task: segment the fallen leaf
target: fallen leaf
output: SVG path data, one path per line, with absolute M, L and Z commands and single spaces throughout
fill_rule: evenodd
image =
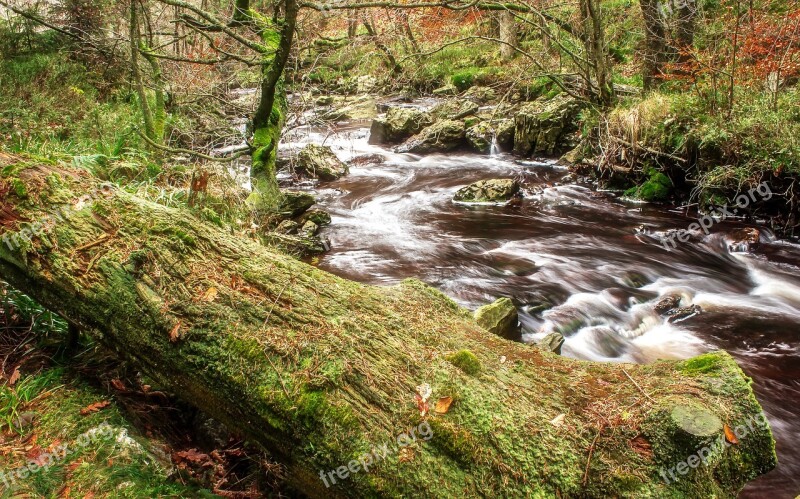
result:
M 499 358 L 501 364 L 504 364 L 505 363 L 507 359 L 506 356 L 501 356 L 500 359 Z
M 401 449 L 400 448 L 399 457 L 399 462 L 402 463 L 410 462 L 414 460 L 414 451 L 410 448 L 406 447 Z
M 415 399 L 421 416 L 425 416 L 428 413 L 429 409 L 429 405 L 427 401 L 428 400 L 423 399 L 419 394 L 415 394 Z
M 430 397 L 432 393 L 431 387 L 428 383 L 424 383 L 416 387 L 417 393 L 423 401 L 427 401 Z
M 216 298 L 218 294 L 218 290 L 214 287 L 210 287 L 201 297 L 201 301 L 209 303 L 213 302 Z
M 564 423 L 565 418 L 566 414 L 562 413 L 558 415 L 552 420 L 549 422 L 554 426 L 559 427 L 563 425 Z
M 40 446 L 36 445 L 32 447 L 26 452 L 25 457 L 29 460 L 36 460 L 44 451 Z
M 210 461 L 209 455 L 204 453 L 199 452 L 197 449 L 190 449 L 186 451 L 175 452 L 173 456 L 177 462 L 185 462 L 197 464 L 208 465 L 214 465 Z
M 9 378 L 8 383 L 9 386 L 13 386 L 18 380 L 20 377 L 20 373 L 18 365 L 14 370 Z
M 446 396 L 448 397 L 443 397 L 439 398 L 435 406 L 435 412 L 439 414 L 445 414 L 448 412 L 453 401 L 452 397 Z
M 113 388 L 119 391 L 127 391 L 127 388 L 124 382 L 119 379 L 112 379 L 111 382 Z
M 175 325 L 170 332 L 169 337 L 171 342 L 176 342 L 179 338 L 179 334 L 181 326 L 181 321 L 178 321 Z
M 80 414 L 84 416 L 97 412 L 110 406 L 110 402 L 106 400 L 91 404 L 85 408 L 81 409 Z
M 738 444 L 739 442 L 734 432 L 730 427 L 730 426 L 726 424 L 725 423 L 723 427 L 724 429 L 725 437 L 728 442 L 732 444 Z

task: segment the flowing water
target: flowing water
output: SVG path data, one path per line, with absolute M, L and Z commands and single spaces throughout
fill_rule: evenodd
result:
M 566 333 L 563 355 L 599 361 L 649 362 L 660 358 L 681 359 L 719 348 L 729 351 L 753 380 L 755 391 L 767 414 L 777 441 L 780 468 L 748 485 L 742 497 L 794 498 L 800 491 L 800 274 L 800 246 L 776 240 L 763 230 L 760 248 L 750 253 L 729 252 L 730 231 L 743 226 L 725 222 L 669 252 L 649 233 L 685 228 L 693 221 L 683 210 L 628 203 L 584 185 L 565 182 L 568 172 L 551 161 L 521 161 L 501 152 L 486 156 L 459 152 L 421 156 L 394 153 L 388 149 L 367 144 L 368 124 L 349 124 L 334 130 L 297 128 L 284 139 L 289 149 L 311 142 L 328 144 L 343 161 L 365 154 L 379 154 L 386 158 L 382 164 L 351 167 L 350 175 L 336 182 L 307 186 L 316 192 L 320 206 L 333 214 L 333 224 L 323 232 L 333 248 L 320 260 L 320 268 L 351 279 L 374 284 L 392 284 L 414 276 L 441 290 L 466 307 L 475 308 L 502 296 L 511 297 L 519 307 L 524 341 L 534 341 L 553 329 Z M 457 188 L 482 179 L 516 177 L 524 182 L 526 196 L 522 206 L 466 205 L 450 201 Z M 659 296 L 680 294 L 682 306 L 698 305 L 702 311 L 681 321 L 669 322 L 652 309 Z

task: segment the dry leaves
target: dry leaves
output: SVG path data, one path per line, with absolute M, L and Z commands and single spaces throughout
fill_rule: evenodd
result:
M 211 287 L 200 297 L 200 301 L 208 303 L 210 303 L 214 301 L 218 295 L 218 291 L 216 287 Z
M 91 404 L 88 406 L 80 410 L 80 415 L 84 416 L 95 413 L 110 406 L 110 401 L 105 400 Z
M 550 424 L 556 427 L 561 427 L 564 423 L 565 418 L 566 414 L 564 413 L 560 413 L 562 414 L 557 415 L 554 419 L 550 421 Z
M 725 437 L 728 442 L 732 444 L 739 444 L 739 442 L 734 432 L 730 427 L 729 425 L 725 424 L 723 425 Z
M 20 376 L 20 373 L 19 368 L 17 365 L 8 380 L 8 385 L 13 387 L 15 383 L 19 380 Z
M 175 342 L 179 339 L 180 335 L 180 330 L 182 323 L 181 321 L 178 321 L 172 329 L 169 334 L 170 343 L 171 342 Z
M 445 414 L 448 412 L 453 401 L 452 397 L 447 396 L 439 398 L 435 406 L 435 412 L 438 414 Z

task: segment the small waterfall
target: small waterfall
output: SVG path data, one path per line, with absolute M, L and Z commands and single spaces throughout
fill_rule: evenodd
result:
M 496 155 L 500 152 L 497 140 L 497 136 L 496 131 L 492 131 L 492 137 L 489 156 L 494 156 Z

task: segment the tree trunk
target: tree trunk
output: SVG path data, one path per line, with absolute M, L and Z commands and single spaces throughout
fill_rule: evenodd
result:
M 729 355 L 719 351 L 682 362 L 661 361 L 651 365 L 603 364 L 570 359 L 496 337 L 481 329 L 467 311 L 419 281 L 409 280 L 392 287 L 374 287 L 346 281 L 193 217 L 189 212 L 144 201 L 116 188 L 104 189 L 87 171 L 0 156 L 0 277 L 90 333 L 162 385 L 272 452 L 285 466 L 291 484 L 311 497 L 423 497 L 530 496 L 591 497 L 735 496 L 745 482 L 775 466 L 774 441 L 747 379 Z M 716 450 L 685 480 L 670 479 L 696 450 L 687 432 L 721 443 L 721 422 L 746 431 L 734 449 Z M 686 420 L 686 413 L 701 415 L 704 426 L 697 433 Z M 415 392 L 427 395 L 430 384 L 429 411 Z
M 506 60 L 512 59 L 516 53 L 515 47 L 517 46 L 517 28 L 514 14 L 510 11 L 507 10 L 500 13 L 499 32 L 499 38 L 501 41 L 500 49 L 501 59 Z
M 253 147 L 251 177 L 253 192 L 249 201 L 259 210 L 271 210 L 277 207 L 280 202 L 280 194 L 276 176 L 275 165 L 277 154 L 277 147 L 285 120 L 285 114 L 287 106 L 282 86 L 283 72 L 290 56 L 299 8 L 297 0 L 285 0 L 285 13 L 279 40 L 273 55 L 269 55 L 264 64 L 263 77 L 260 88 L 260 101 L 253 117 Z M 265 42 L 269 43 L 271 33 L 265 29 L 264 34 Z
M 645 91 L 653 90 L 659 83 L 667 53 L 667 45 L 664 22 L 662 16 L 659 6 L 661 4 L 659 0 L 641 0 L 640 4 L 644 20 L 645 34 L 645 48 L 644 52 L 642 73 L 643 79 L 643 86 Z
M 590 79 L 587 83 L 592 91 L 592 96 L 602 107 L 609 107 L 614 102 L 614 94 L 613 83 L 611 79 L 611 71 L 600 10 L 600 2 L 596 0 L 579 0 L 579 4 L 583 27 L 583 39 L 586 46 L 587 58 L 591 64 L 597 88 L 592 90 L 593 83 Z

